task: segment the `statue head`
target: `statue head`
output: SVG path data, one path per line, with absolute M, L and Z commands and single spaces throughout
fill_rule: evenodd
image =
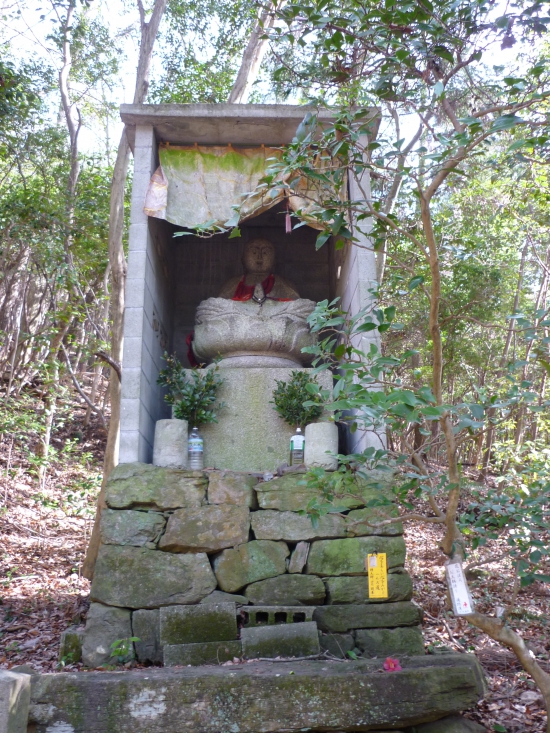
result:
M 273 245 L 269 240 L 258 238 L 247 243 L 244 248 L 242 261 L 246 274 L 255 273 L 265 274 L 273 271 L 275 260 L 275 249 Z

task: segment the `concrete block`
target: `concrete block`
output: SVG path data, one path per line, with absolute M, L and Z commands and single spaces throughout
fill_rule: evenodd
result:
M 160 609 L 160 641 L 163 646 L 167 644 L 174 645 L 209 642 L 237 640 L 238 634 L 236 616 L 236 605 L 232 603 L 216 603 L 214 604 L 202 604 L 190 606 L 168 606 Z
M 144 302 L 144 280 L 132 278 L 126 280 L 125 297 L 125 308 L 143 308 Z
M 131 614 L 128 609 L 114 607 L 92 602 L 88 611 L 85 629 L 83 634 L 82 655 L 82 660 L 85 666 L 94 668 L 101 665 L 114 663 L 111 656 L 113 650 L 111 646 L 114 642 L 123 639 L 129 639 L 132 635 Z M 128 659 L 133 658 L 129 655 Z
M 314 622 L 246 628 L 242 629 L 241 636 L 243 651 L 243 657 L 249 659 L 262 658 L 314 656 L 320 653 L 320 648 L 317 627 Z
M 138 212 L 137 216 L 130 223 L 128 236 L 129 250 L 133 250 L 138 251 L 147 249 L 147 242 L 149 234 L 148 229 L 148 222 L 145 214 Z
M 140 407 L 140 401 L 136 399 L 121 399 L 121 425 L 126 429 L 139 429 Z
M 132 463 L 138 461 L 139 455 L 138 456 L 139 433 L 137 430 L 129 430 L 121 429 L 120 433 L 119 456 L 119 463 L 121 464 Z
M 122 373 L 122 380 L 121 384 L 122 394 L 122 399 L 135 399 L 139 400 L 141 391 L 142 370 L 139 368 L 125 368 Z
M 165 645 L 163 652 L 164 662 L 164 667 L 177 666 L 198 666 L 212 664 L 222 664 L 227 661 L 242 657 L 242 642 L 238 641 L 233 641 L 197 643 L 170 645 Z
M 154 440 L 153 465 L 177 468 L 187 468 L 188 438 L 188 424 L 186 420 L 176 419 L 165 419 L 156 421 Z
M 140 640 L 133 643 L 138 661 L 142 663 L 146 663 L 161 664 L 163 660 L 162 648 L 160 642 L 160 628 L 159 609 L 146 610 L 140 609 L 132 612 L 132 636 L 136 637 Z
M 142 340 L 139 338 L 129 338 L 125 336 L 124 340 L 123 355 L 123 375 L 126 368 L 141 368 L 142 360 Z
M 305 429 L 305 450 L 304 461 L 307 468 L 320 467 L 328 471 L 335 471 L 338 467 L 338 460 L 336 456 L 338 453 L 338 429 L 335 423 L 331 422 L 320 422 L 307 425 Z
M 147 252 L 140 250 L 130 250 L 128 257 L 128 266 L 127 275 L 129 279 L 145 280 L 146 274 Z
M 129 338 L 141 338 L 143 331 L 143 322 L 144 312 L 142 307 L 132 308 L 126 307 L 125 312 L 124 331 L 124 335 Z
M 308 622 L 313 620 L 314 607 L 300 606 L 269 606 L 249 606 L 241 609 L 240 614 L 244 628 L 261 626 Z
M 20 674 L 0 669 L 0 733 L 26 733 L 28 720 L 31 691 L 31 676 L 27 674 Z

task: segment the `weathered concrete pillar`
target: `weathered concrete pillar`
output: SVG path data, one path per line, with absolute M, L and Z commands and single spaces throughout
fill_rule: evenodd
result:
M 335 471 L 338 466 L 338 461 L 336 455 L 329 455 L 338 453 L 338 430 L 336 424 L 331 422 L 320 422 L 307 425 L 305 429 L 305 456 L 304 460 L 307 468 L 314 467 L 321 467 L 329 471 Z
M 156 422 L 155 431 L 153 457 L 153 465 L 171 468 L 187 468 L 187 460 L 188 421 L 174 418 L 159 420 Z

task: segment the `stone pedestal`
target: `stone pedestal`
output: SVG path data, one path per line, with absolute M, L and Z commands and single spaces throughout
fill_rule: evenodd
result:
M 250 368 L 223 368 L 219 373 L 226 380 L 218 391 L 218 399 L 226 404 L 217 414 L 218 423 L 200 426 L 204 441 L 204 466 L 251 472 L 273 471 L 281 464 L 289 461 L 289 443 L 296 426 L 289 426 L 277 413 L 271 403 L 277 380 L 290 381 L 292 368 Z M 328 370 L 317 375 L 317 381 L 325 388 L 332 388 L 332 375 Z M 297 369 L 310 373 L 311 369 Z

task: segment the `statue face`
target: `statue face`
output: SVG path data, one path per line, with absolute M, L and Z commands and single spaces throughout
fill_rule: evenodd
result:
M 273 245 L 267 240 L 258 239 L 246 244 L 243 255 L 243 263 L 246 273 L 270 273 L 273 269 L 275 258 L 275 253 Z

